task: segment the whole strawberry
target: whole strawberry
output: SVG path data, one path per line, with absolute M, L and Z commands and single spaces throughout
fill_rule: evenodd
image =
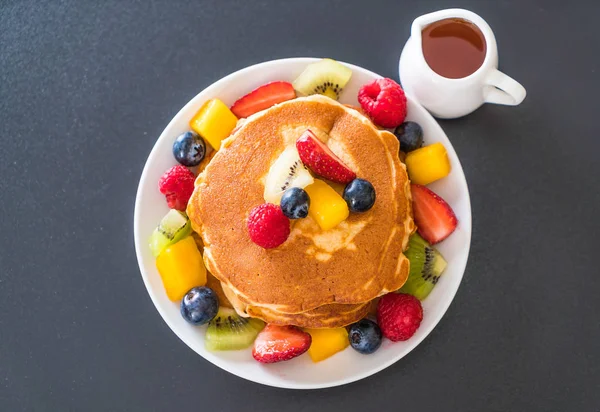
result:
M 404 122 L 407 112 L 407 101 L 403 90 L 399 84 L 388 78 L 383 78 L 374 80 L 362 86 L 359 91 L 358 96 L 358 100 L 362 108 L 377 125 L 387 128 L 395 128 Z
M 189 200 L 194 190 L 195 175 L 188 169 L 181 165 L 176 165 L 166 171 L 160 179 L 158 184 L 160 192 L 165 195 L 169 208 L 181 211 L 185 211 Z
M 264 203 L 252 209 L 248 218 L 247 225 L 250 238 L 254 243 L 266 249 L 274 248 L 284 243 L 290 233 L 290 221 L 284 214 L 279 206 L 269 203 Z
M 407 340 L 412 337 L 420 325 L 423 317 L 423 311 L 420 301 L 412 295 L 397 293 L 389 293 L 381 298 L 378 304 L 377 311 L 377 322 L 384 336 L 394 342 Z

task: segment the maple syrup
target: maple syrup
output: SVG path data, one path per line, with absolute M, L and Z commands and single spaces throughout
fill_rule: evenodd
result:
M 441 19 L 425 27 L 422 31 L 422 49 L 425 60 L 431 69 L 441 76 L 452 79 L 459 79 L 469 76 L 479 69 L 485 60 L 487 49 L 485 38 L 481 30 L 474 24 L 464 19 L 457 18 Z

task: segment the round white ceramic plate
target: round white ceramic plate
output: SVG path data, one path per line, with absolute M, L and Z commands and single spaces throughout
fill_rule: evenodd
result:
M 157 188 L 157 183 L 163 172 L 176 163 L 172 154 L 172 145 L 177 136 L 189 129 L 188 122 L 206 100 L 217 97 L 229 105 L 241 96 L 265 83 L 276 80 L 293 81 L 314 58 L 291 58 L 261 63 L 238 71 L 225 77 L 206 88 L 185 105 L 163 131 L 148 158 L 141 177 L 136 198 L 134 222 L 135 247 L 141 274 L 150 296 L 160 315 L 177 336 L 197 353 L 217 366 L 238 376 L 259 383 L 276 387 L 302 389 L 322 388 L 341 385 L 365 378 L 391 365 L 406 355 L 429 334 L 445 313 L 457 291 L 465 269 L 469 252 L 471 233 L 471 212 L 469 194 L 464 174 L 458 158 L 450 142 L 441 128 L 429 113 L 412 99 L 408 99 L 408 119 L 419 123 L 424 128 L 425 144 L 440 142 L 446 147 L 452 167 L 451 175 L 429 186 L 451 205 L 459 221 L 458 229 L 437 247 L 449 263 L 447 268 L 436 287 L 423 303 L 424 318 L 420 327 L 412 338 L 405 342 L 393 343 L 385 339 L 380 349 L 372 355 L 362 355 L 349 348 L 319 363 L 313 363 L 307 355 L 280 364 L 262 365 L 252 358 L 250 349 L 230 352 L 208 352 L 203 345 L 206 326 L 196 327 L 189 324 L 179 315 L 179 303 L 171 302 L 167 297 L 146 240 L 168 210 L 164 197 Z M 340 99 L 342 103 L 358 105 L 357 92 L 362 85 L 381 76 L 357 66 L 345 64 L 352 69 L 353 74 Z

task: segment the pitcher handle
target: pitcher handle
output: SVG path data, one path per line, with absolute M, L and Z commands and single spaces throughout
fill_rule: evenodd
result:
M 493 69 L 486 78 L 485 84 L 490 86 L 485 97 L 485 102 L 489 103 L 515 106 L 520 104 L 524 99 L 526 95 L 526 90 L 522 85 L 512 78 L 496 69 Z

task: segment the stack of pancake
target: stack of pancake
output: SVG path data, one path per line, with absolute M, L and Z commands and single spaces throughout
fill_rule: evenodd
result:
M 204 245 L 204 258 L 207 268 L 221 283 L 224 293 L 240 315 L 259 318 L 269 323 L 316 328 L 345 326 L 364 317 L 376 297 L 400 288 L 408 278 L 409 262 L 403 254 L 414 228 L 411 209 L 410 187 L 405 167 L 398 158 L 399 143 L 393 134 L 376 128 L 371 121 L 356 110 L 324 96 L 315 95 L 288 101 L 256 114 L 241 122 L 197 179 L 195 190 L 187 209 L 193 228 L 202 238 Z M 369 180 L 376 189 L 377 199 L 372 209 L 364 213 L 353 213 L 335 228 L 324 232 L 310 217 L 293 221 L 290 235 L 286 242 L 274 249 L 264 249 L 250 241 L 246 225 L 247 218 L 252 208 L 265 202 L 263 196 L 265 178 L 272 164 L 287 146 L 294 145 L 296 140 L 307 129 L 313 130 L 331 148 L 334 153 L 360 177 Z

